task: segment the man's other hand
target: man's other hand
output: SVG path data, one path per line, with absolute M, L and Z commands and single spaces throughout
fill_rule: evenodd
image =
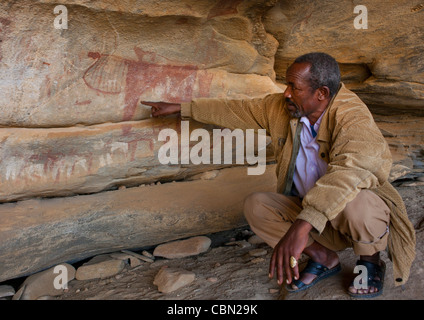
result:
M 313 228 L 311 224 L 305 221 L 297 219 L 291 226 L 287 232 L 280 241 L 274 248 L 270 264 L 269 277 L 273 278 L 276 269 L 277 277 L 277 281 L 280 286 L 283 282 L 284 274 L 286 275 L 288 285 L 292 282 L 292 278 L 299 279 L 299 274 L 298 263 L 291 269 L 290 262 L 290 257 L 294 257 L 298 261 L 307 244 L 309 237 L 309 233 Z

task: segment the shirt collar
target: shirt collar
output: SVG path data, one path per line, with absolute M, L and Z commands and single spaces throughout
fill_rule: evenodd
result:
M 314 125 L 314 127 L 316 131 L 318 130 L 323 117 L 327 109 L 328 108 L 326 108 Z M 304 116 L 300 118 L 300 122 L 302 122 L 308 126 L 309 128 L 311 125 L 309 119 L 305 116 Z

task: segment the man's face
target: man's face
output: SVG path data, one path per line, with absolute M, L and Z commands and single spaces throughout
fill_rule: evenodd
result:
M 312 90 L 309 83 L 309 73 L 310 65 L 307 63 L 295 63 L 289 67 L 286 73 L 286 79 L 287 87 L 284 94 L 287 109 L 291 116 L 298 118 L 309 115 L 317 110 L 318 105 L 317 94 L 317 90 Z

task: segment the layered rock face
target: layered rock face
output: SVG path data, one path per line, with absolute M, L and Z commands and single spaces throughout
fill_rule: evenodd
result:
M 112 1 L 62 1 L 67 9 L 68 29 L 56 29 L 54 24 L 57 1 L 44 0 L 36 3 L 32 1 L 3 2 L 1 8 L 1 53 L 0 68 L 2 97 L 0 103 L 0 140 L 1 151 L 0 181 L 4 187 L 0 192 L 0 201 L 4 202 L 40 196 L 58 196 L 96 192 L 123 185 L 129 186 L 169 178 L 175 180 L 185 176 L 192 169 L 161 166 L 157 158 L 158 148 L 164 143 L 157 140 L 160 130 L 167 128 L 180 129 L 180 119 L 150 120 L 150 109 L 144 108 L 140 101 L 184 102 L 199 97 L 252 97 L 282 90 L 274 83 L 274 56 L 278 43 L 272 36 L 266 34 L 260 22 L 262 12 L 269 7 L 250 1 L 130 1 L 118 4 Z M 200 125 L 192 123 L 190 128 L 195 129 Z
M 314 1 L 300 1 L 281 0 L 272 9 L 267 12 L 264 18 L 265 28 L 280 42 L 276 55 L 275 71 L 279 80 L 284 80 L 287 67 L 298 55 L 314 51 L 323 51 L 329 53 L 339 62 L 344 82 L 363 99 L 372 110 L 384 114 L 406 112 L 422 116 L 424 112 L 424 5 L 411 0 L 391 1 Z
M 246 222 L 242 218 L 242 199 L 251 191 L 274 190 L 275 181 L 271 174 L 237 179 L 224 190 L 224 182 L 205 181 L 212 189 L 205 189 L 194 198 L 181 199 L 181 207 L 169 206 L 175 197 L 185 198 L 191 188 L 202 189 L 196 184 L 180 186 L 183 182 L 171 184 L 162 189 L 134 188 L 140 185 L 181 180 L 208 170 L 223 168 L 231 165 L 161 164 L 157 156 L 165 142 L 157 138 L 163 129 L 174 129 L 181 138 L 181 118 L 150 119 L 150 111 L 141 101 L 183 102 L 202 97 L 251 98 L 284 90 L 285 71 L 296 56 L 311 51 L 326 51 L 340 62 L 344 82 L 367 102 L 372 110 L 386 115 L 407 111 L 412 115 L 424 115 L 424 57 L 423 6 L 411 1 L 391 2 L 361 1 L 368 9 L 368 29 L 358 30 L 354 28 L 356 2 L 344 0 L 336 3 L 327 1 L 180 0 L 117 1 L 61 0 L 20 1 L 4 0 L 0 5 L 0 221 L 1 260 L 7 259 L 8 264 L 0 264 L 0 281 L 36 271 L 62 261 L 83 258 L 112 249 L 149 245 L 181 237 L 228 229 Z M 414 135 L 424 122 L 419 118 L 405 119 L 394 129 L 390 124 L 394 119 L 382 118 L 381 126 L 394 154 L 395 164 L 391 180 L 412 173 L 422 155 L 423 135 Z M 215 127 L 190 121 L 190 132 L 202 127 L 211 133 Z M 403 122 L 410 130 L 405 138 L 400 134 Z M 184 210 L 195 200 L 197 210 Z M 231 217 L 219 219 L 226 211 Z M 223 197 L 227 194 L 238 193 L 235 197 Z M 151 198 L 159 193 L 163 198 Z M 232 168 L 237 175 L 240 168 Z M 99 229 L 100 234 L 90 232 Z
M 248 95 L 267 92 L 274 85 L 267 79 L 274 76 L 273 64 L 277 41 L 253 24 L 261 17 L 248 18 L 246 12 L 256 15 L 253 1 L 128 1 L 118 3 L 111 1 L 61 1 L 67 9 L 68 22 L 67 29 L 56 29 L 54 25 L 54 8 L 61 2 L 45 0 L 35 3 L 31 1 L 2 1 L 1 75 L 4 80 L 1 87 L 3 94 L 0 123 L 5 126 L 28 127 L 56 127 L 139 120 L 143 118 L 139 100 L 179 102 L 207 96 Z M 244 76 L 233 78 L 236 73 Z M 261 40 L 261 32 L 267 36 Z
M 158 152 L 165 142 L 158 139 L 162 129 L 173 129 L 181 139 L 181 118 L 150 119 L 150 110 L 139 101 L 182 102 L 201 97 L 256 97 L 272 92 L 281 92 L 283 88 L 275 83 L 274 56 L 279 43 L 265 31 L 261 21 L 263 13 L 274 4 L 251 1 L 58 1 L 45 0 L 41 1 L 2 1 L 0 8 L 0 139 L 0 214 L 2 222 L 0 226 L 1 260 L 10 262 L 1 264 L 0 281 L 36 271 L 62 261 L 79 259 L 117 247 L 124 248 L 148 245 L 181 237 L 229 229 L 245 223 L 242 213 L 243 198 L 255 190 L 273 190 L 275 186 L 272 173 L 256 177 L 248 177 L 244 168 L 241 181 L 234 172 L 226 178 L 237 182 L 224 185 L 207 179 L 200 185 L 173 183 L 151 187 L 151 183 L 181 180 L 207 170 L 216 169 L 231 165 L 200 165 L 186 164 L 164 165 L 158 160 Z M 207 129 L 211 134 L 213 127 L 190 121 L 188 134 L 199 128 Z M 61 28 L 67 17 L 67 28 Z M 116 207 L 118 198 L 124 201 Z

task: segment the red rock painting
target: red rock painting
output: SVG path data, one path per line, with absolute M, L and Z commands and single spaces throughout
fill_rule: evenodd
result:
M 134 115 L 141 95 L 149 90 L 160 94 L 162 101 L 171 102 L 185 102 L 197 97 L 205 97 L 209 95 L 210 86 L 213 76 L 205 70 L 201 70 L 195 65 L 182 65 L 175 61 L 171 61 L 167 59 L 167 63 L 159 63 L 156 54 L 135 48 L 135 52 L 137 56 L 137 60 L 126 59 L 116 56 L 102 54 L 95 52 L 91 52 L 87 55 L 97 61 L 88 68 L 83 77 L 86 85 L 92 89 L 105 94 L 118 94 L 125 91 L 125 107 L 123 117 L 123 121 L 131 120 Z M 194 95 L 194 88 L 196 83 L 198 87 Z
M 3 57 L 2 52 L 2 42 L 3 42 L 7 32 L 11 23 L 11 21 L 5 18 L 0 17 L 0 61 L 1 61 Z
M 56 147 L 52 148 L 46 145 L 41 147 L 33 148 L 29 151 L 24 148 L 10 148 L 10 154 L 0 158 L 4 162 L 6 174 L 0 177 L 0 182 L 11 181 L 19 181 L 28 185 L 43 181 L 50 181 L 56 184 L 65 183 L 73 179 L 92 174 L 96 174 L 99 169 L 106 165 L 113 167 L 118 166 L 121 161 L 131 161 L 155 163 L 155 153 L 162 143 L 158 143 L 157 138 L 161 130 L 170 128 L 180 132 L 180 121 L 166 121 L 166 123 L 155 122 L 148 126 L 142 127 L 129 123 L 125 123 L 114 127 L 114 132 L 110 134 L 104 134 L 92 138 L 88 136 L 78 139 L 78 133 L 72 137 L 78 141 L 69 145 L 58 140 L 51 142 Z M 97 141 L 101 141 L 101 148 L 94 152 L 92 147 L 81 147 L 84 143 L 93 146 Z M 5 146 L 6 140 L 0 142 L 0 148 L 9 149 L 9 146 Z M 17 162 L 10 159 L 19 159 Z M 81 143 L 82 139 L 86 142 Z
M 125 71 L 126 65 L 125 60 L 119 57 L 108 55 L 101 55 L 98 53 L 89 52 L 89 57 L 98 60 L 84 73 L 84 80 L 89 87 L 106 94 L 119 94 L 124 86 L 125 84 Z

